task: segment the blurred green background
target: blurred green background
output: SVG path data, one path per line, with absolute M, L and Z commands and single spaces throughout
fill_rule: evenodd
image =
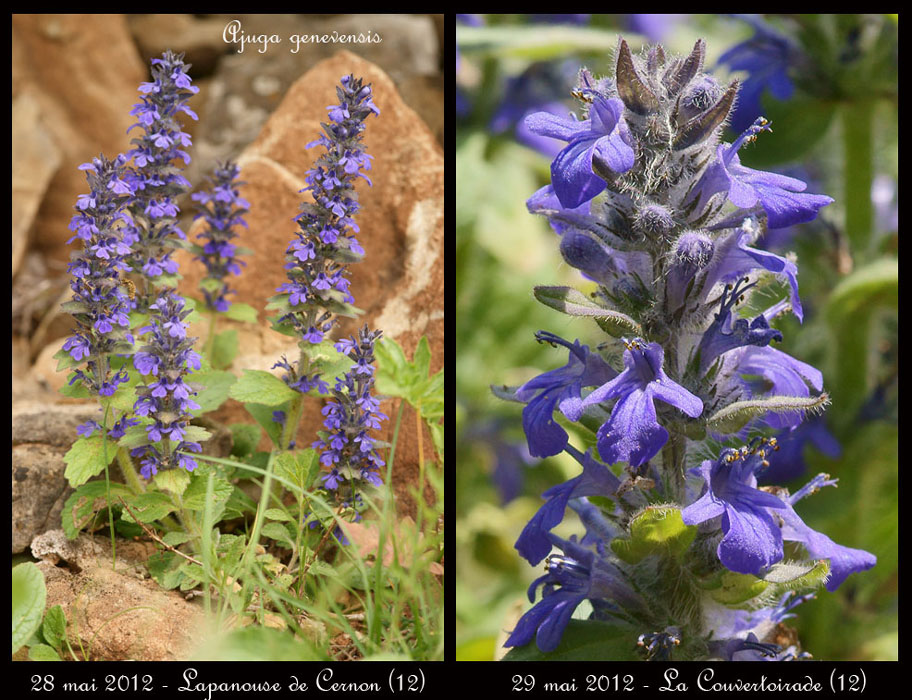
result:
M 749 22 L 730 15 L 604 15 L 580 16 L 474 15 L 457 21 L 457 327 L 457 660 L 499 659 L 506 634 L 529 606 L 525 589 L 542 572 L 529 566 L 512 547 L 521 530 L 541 504 L 541 492 L 579 473 L 579 466 L 565 454 L 541 461 L 528 458 L 521 426 L 521 405 L 495 399 L 491 384 L 516 385 L 566 362 L 566 352 L 535 343 L 533 333 L 540 328 L 592 345 L 604 339 L 593 322 L 562 315 L 539 304 L 531 294 L 535 284 L 581 284 L 582 278 L 559 257 L 557 237 L 544 220 L 527 213 L 524 200 L 549 181 L 549 157 L 517 142 L 510 113 L 550 99 L 574 108 L 570 95 L 576 67 L 583 64 L 596 75 L 609 74 L 619 33 L 635 50 L 656 39 L 671 53 L 688 53 L 698 37 L 707 40 L 707 67 L 723 82 L 745 75 L 716 64 L 722 52 L 755 34 Z M 795 175 L 809 182 L 809 191 L 829 194 L 837 200 L 814 221 L 767 240 L 772 250 L 796 253 L 805 324 L 790 317 L 778 325 L 784 336 L 780 349 L 821 369 L 833 403 L 824 415 L 827 428 L 840 444 L 839 457 L 827 457 L 810 443 L 805 446 L 806 473 L 785 485 L 794 491 L 821 470 L 839 479 L 839 486 L 802 501 L 799 512 L 808 524 L 843 545 L 866 549 L 879 557 L 876 568 L 850 577 L 835 594 L 822 590 L 791 619 L 805 649 L 819 659 L 897 659 L 898 445 L 897 412 L 897 17 L 893 15 L 768 15 L 759 17 L 793 42 L 797 58 L 786 68 L 795 88 L 789 101 L 763 95 L 764 115 L 772 120 L 773 132 L 740 153 L 744 165 Z M 564 536 L 580 531 L 569 518 L 555 532 Z M 568 423 L 574 445 L 582 443 Z

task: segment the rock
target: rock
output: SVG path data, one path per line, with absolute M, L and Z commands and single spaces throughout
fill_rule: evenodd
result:
M 54 356 L 63 346 L 65 339 L 59 339 L 43 348 L 30 370 L 30 377 L 41 387 L 54 394 L 59 399 L 63 398 L 57 393 L 66 383 L 69 372 L 57 372 L 58 361 Z
M 61 154 L 44 123 L 39 104 L 33 95 L 26 93 L 20 95 L 13 100 L 12 117 L 12 274 L 15 277 L 28 244 L 28 234 L 48 185 L 61 160 Z
M 101 420 L 101 412 L 95 403 L 62 404 L 50 406 L 45 403 L 21 402 L 13 407 L 12 416 L 12 446 L 34 443 L 69 449 L 77 437 L 76 427 L 90 419 Z
M 110 567 L 113 560 L 111 542 L 109 538 L 103 535 L 91 535 L 81 532 L 76 539 L 70 540 L 62 529 L 54 529 L 33 537 L 30 547 L 33 556 L 38 559 L 50 562 L 55 566 L 65 566 L 73 572 L 104 566 Z M 141 578 L 146 578 L 145 564 L 149 557 L 157 552 L 154 542 L 144 541 L 116 540 L 116 563 L 118 571 L 132 575 L 143 574 Z
M 214 69 L 219 58 L 231 50 L 231 46 L 222 40 L 222 33 L 225 22 L 219 19 L 207 18 L 186 14 L 132 14 L 127 17 L 128 26 L 144 60 L 148 61 L 155 57 L 159 57 L 168 49 L 185 54 L 184 62 L 192 64 L 192 74 L 195 81 L 198 76 L 210 74 Z
M 148 75 L 131 40 L 124 17 L 120 15 L 88 15 L 14 14 L 12 18 L 12 92 L 14 100 L 24 98 L 35 104 L 40 115 L 40 123 L 17 125 L 29 133 L 42 128 L 60 154 L 60 163 L 47 187 L 32 228 L 33 244 L 59 265 L 69 259 L 67 241 L 72 235 L 68 227 L 78 195 L 87 192 L 85 174 L 76 167 L 102 152 L 110 158 L 129 148 L 129 138 L 125 132 L 134 119 L 128 114 L 137 100 L 137 86 Z
M 157 661 L 187 659 L 198 640 L 204 621 L 202 610 L 176 591 L 163 591 L 153 579 L 143 580 L 134 573 L 111 570 L 110 559 L 102 565 L 88 566 L 74 573 L 47 560 L 37 564 L 44 575 L 47 589 L 47 607 L 61 606 L 68 622 L 67 632 L 72 646 L 80 655 L 83 648 L 92 661 L 117 660 Z M 118 544 L 118 562 L 122 551 Z
M 223 26 L 234 20 L 240 23 L 240 30 L 245 36 L 277 35 L 281 40 L 261 53 L 262 43 L 245 45 L 243 53 L 225 56 L 220 61 L 205 99 L 206 120 L 201 119 L 191 167 L 191 181 L 198 182 L 215 161 L 233 157 L 252 142 L 270 114 L 306 68 L 343 50 L 352 51 L 382 68 L 400 88 L 425 78 L 437 88 L 423 92 L 403 89 L 402 94 L 408 104 L 420 114 L 434 131 L 444 112 L 442 82 L 440 70 L 440 45 L 433 19 L 419 15 L 240 15 L 215 15 Z M 357 43 L 341 39 L 359 35 L 380 36 L 380 41 L 364 41 Z M 307 37 L 296 46 L 292 37 Z M 236 52 L 241 48 L 239 42 L 231 45 Z
M 76 438 L 76 426 L 99 416 L 96 406 L 83 404 L 63 406 L 49 406 L 45 403 L 20 403 L 13 406 L 12 425 L 11 487 L 12 503 L 12 553 L 23 552 L 34 537 L 50 528 L 59 528 L 61 520 L 61 513 L 66 500 L 72 492 L 64 476 L 66 466 L 63 457 Z
M 72 317 L 61 310 L 61 304 L 70 299 L 72 295 L 67 276 L 56 276 L 56 271 L 52 271 L 41 253 L 35 250 L 29 250 L 25 254 L 17 273 L 13 280 L 11 294 L 12 332 L 27 340 L 24 358 L 29 362 L 40 353 L 49 338 L 61 338 L 69 334 L 75 324 Z M 60 269 L 66 269 L 61 262 Z
M 268 370 L 283 353 L 296 354 L 293 340 L 272 331 L 263 313 L 265 302 L 284 281 L 283 254 L 296 228 L 291 219 L 299 211 L 305 174 L 320 151 L 303 147 L 318 135 L 326 106 L 336 101 L 335 86 L 343 75 L 352 73 L 373 84 L 374 100 L 382 114 L 368 121 L 364 141 L 374 158 L 371 174 L 373 187 L 360 186 L 359 238 L 366 251 L 366 261 L 352 266 L 351 292 L 366 315 L 356 320 L 346 320 L 335 330 L 336 338 L 349 335 L 365 322 L 397 340 L 410 358 L 420 336 L 428 334 L 435 373 L 444 363 L 443 239 L 444 155 L 427 126 L 402 100 L 390 78 L 376 66 L 345 50 L 318 64 L 295 82 L 253 143 L 240 155 L 241 179 L 248 183 L 242 193 L 251 203 L 247 230 L 241 229 L 238 244 L 254 249 L 241 276 L 233 279 L 237 301 L 248 303 L 260 312 L 260 326 L 239 324 L 241 354 L 233 366 Z M 398 499 L 408 502 L 407 488 L 417 483 L 417 435 L 414 415 L 408 409 L 404 415 L 396 457 L 394 481 Z M 181 293 L 195 296 L 203 267 L 182 250 L 177 257 L 183 277 Z M 309 402 L 298 444 L 309 444 L 322 420 L 317 402 Z M 391 439 L 397 402 L 388 402 L 382 409 L 391 416 L 382 439 Z M 249 419 L 235 407 L 230 417 L 220 413 L 217 418 L 225 423 Z M 427 458 L 434 451 L 428 434 L 424 430 L 424 451 Z M 187 234 L 194 240 L 200 228 L 193 227 Z M 205 327 L 190 332 L 204 336 Z
M 51 528 L 60 526 L 63 507 L 72 491 L 64 477 L 65 465 L 63 458 L 66 450 L 45 445 L 13 445 L 11 460 L 12 484 L 12 553 L 19 553 L 25 550 L 35 535 Z

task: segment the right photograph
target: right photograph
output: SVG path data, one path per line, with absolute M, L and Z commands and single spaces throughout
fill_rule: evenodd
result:
M 458 14 L 456 24 L 456 489 L 456 660 L 699 661 L 898 660 L 898 14 L 554 14 Z

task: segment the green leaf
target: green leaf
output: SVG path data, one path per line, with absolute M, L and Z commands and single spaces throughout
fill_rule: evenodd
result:
M 121 515 L 122 519 L 128 522 L 137 522 L 148 523 L 157 520 L 178 509 L 167 495 L 161 492 L 147 492 L 133 497 L 129 500 L 124 499 L 129 507 L 129 512 L 125 510 Z
M 80 486 L 70 495 L 65 504 L 62 513 L 62 526 L 66 535 L 70 539 L 75 539 L 80 531 L 90 523 L 95 517 L 97 512 L 107 508 L 106 493 L 106 484 L 104 480 L 89 482 Z M 111 506 L 121 507 L 117 497 L 129 499 L 133 493 L 122 483 L 110 482 Z
M 33 661 L 61 661 L 61 659 L 57 652 L 53 647 L 43 644 L 39 644 L 30 647 L 29 649 L 28 658 Z
M 611 543 L 612 548 L 619 558 L 630 563 L 636 563 L 648 556 L 654 554 L 679 558 L 691 544 L 697 532 L 696 526 L 684 525 L 679 508 L 667 506 L 649 506 L 631 520 L 629 525 L 630 539 L 614 539 Z
M 182 498 L 183 507 L 188 510 L 203 511 L 207 505 L 206 497 L 208 473 L 193 473 L 190 484 L 185 491 Z M 215 477 L 213 481 L 213 502 L 220 505 L 229 498 L 234 488 L 225 478 Z
M 241 557 L 244 552 L 246 540 L 244 536 L 224 534 L 218 540 L 217 552 L 221 557 L 226 570 L 229 571 L 235 568 L 239 562 Z
M 427 336 L 422 336 L 413 355 L 412 363 L 419 377 L 426 377 L 430 372 L 430 366 L 431 354 L 428 341 Z
M 221 290 L 224 283 L 221 279 L 209 277 L 205 277 L 200 280 L 198 287 L 203 291 L 211 293 Z
M 229 396 L 245 404 L 252 403 L 274 407 L 290 401 L 296 398 L 297 393 L 286 385 L 282 380 L 266 371 L 260 370 L 244 370 L 244 373 L 230 389 Z
M 239 343 L 238 340 L 238 333 L 236 329 L 230 329 L 217 334 L 213 342 L 212 359 L 212 366 L 216 369 L 225 369 L 231 366 L 238 352 Z
M 166 544 L 176 548 L 179 545 L 191 540 L 193 538 L 190 534 L 180 531 L 174 531 L 163 534 L 162 539 Z
M 559 286 L 535 286 L 534 291 L 535 298 L 542 303 L 563 313 L 574 316 L 586 316 L 596 318 L 603 330 L 616 337 L 633 334 L 639 336 L 643 334 L 640 324 L 625 314 L 611 309 L 604 308 L 575 288 Z
M 208 646 L 206 653 L 207 659 L 215 661 L 283 661 L 288 662 L 315 661 L 324 657 L 324 653 L 316 650 L 310 642 L 301 640 L 289 632 L 256 625 L 252 625 L 246 628 L 229 632 Z
M 101 435 L 79 438 L 65 455 L 64 460 L 66 464 L 65 475 L 70 485 L 75 488 L 85 483 L 91 478 L 102 472 L 105 468 L 105 450 L 107 455 L 107 464 L 111 463 L 117 453 L 117 445 L 112 441 L 108 440 L 105 447 L 105 438 Z
M 601 621 L 571 619 L 565 629 L 558 647 L 553 651 L 544 653 L 539 650 L 534 640 L 522 647 L 514 647 L 503 657 L 502 661 L 591 661 L 596 662 L 634 660 L 635 654 L 637 633 L 627 628 L 613 625 Z
M 212 433 L 207 429 L 201 426 L 193 425 L 187 425 L 185 431 L 184 440 L 188 442 L 203 442 L 207 441 L 212 437 Z
M 287 544 L 289 548 L 294 549 L 294 541 L 289 535 L 287 528 L 279 522 L 271 522 L 264 525 L 261 530 L 261 534 L 265 537 Z
M 242 517 L 248 514 L 256 513 L 257 509 L 257 504 L 253 499 L 235 485 L 231 494 L 225 504 L 224 518 Z
M 102 405 L 107 404 L 123 413 L 133 414 L 133 407 L 137 400 L 136 388 L 140 381 L 140 374 L 130 371 L 128 381 L 119 385 L 113 395 L 108 398 L 102 398 Z
M 205 572 L 201 566 L 192 562 L 185 561 L 181 565 L 180 569 L 189 580 L 185 581 L 181 584 L 181 589 L 186 591 L 205 579 Z
M 431 355 L 427 338 L 423 336 L 416 347 L 412 362 L 408 362 L 401 347 L 394 339 L 385 338 L 376 345 L 378 368 L 376 384 L 378 391 L 385 395 L 403 398 L 417 411 L 425 421 L 436 421 L 444 415 L 444 369 L 429 376 Z
M 211 371 L 193 373 L 187 378 L 193 383 L 202 384 L 204 388 L 192 399 L 201 407 L 191 412 L 194 416 L 215 411 L 228 399 L 230 389 L 237 379 L 231 372 L 212 370 Z
M 818 396 L 803 397 L 783 396 L 776 396 L 758 399 L 752 399 L 735 402 L 723 408 L 707 419 L 706 424 L 709 429 L 724 434 L 734 433 L 741 429 L 753 418 L 771 413 L 800 413 L 822 410 L 830 401 L 828 393 L 823 393 Z
M 317 344 L 313 344 L 307 341 L 301 341 L 298 345 L 303 355 L 307 357 L 312 365 L 320 365 L 324 367 L 328 367 L 335 364 L 344 363 L 342 371 L 336 374 L 344 373 L 350 367 L 354 365 L 354 361 L 348 356 L 337 351 L 335 347 L 335 341 L 329 339 L 325 339 Z
M 42 627 L 42 635 L 47 642 L 55 649 L 60 649 L 66 640 L 66 633 L 67 621 L 62 606 L 56 605 L 46 611 Z
M 309 489 L 320 470 L 319 453 L 311 447 L 300 451 L 279 453 L 274 462 L 274 467 L 276 475 L 284 478 L 305 490 Z
M 717 602 L 727 605 L 735 605 L 754 598 L 762 593 L 771 584 L 749 574 L 741 574 L 730 571 L 726 571 L 721 578 L 721 585 L 710 592 L 710 596 Z
M 11 579 L 12 603 L 12 653 L 17 652 L 38 629 L 42 622 L 46 598 L 46 590 L 44 576 L 35 564 L 30 562 L 24 562 L 12 568 Z
M 152 478 L 157 488 L 164 491 L 168 491 L 178 497 L 182 495 L 191 481 L 190 473 L 183 469 L 167 469 L 159 472 Z
M 282 427 L 272 419 L 274 410 L 284 410 L 287 416 L 287 406 L 279 406 L 275 407 L 253 403 L 245 403 L 244 408 L 257 422 L 263 428 L 274 445 L 280 446 Z
M 226 318 L 249 323 L 257 323 L 258 317 L 256 310 L 251 306 L 245 303 L 233 302 L 224 314 Z
M 59 393 L 64 396 L 71 398 L 90 398 L 91 396 L 90 392 L 82 383 L 77 381 L 72 384 L 68 383 L 73 377 L 72 373 L 68 378 L 66 383 L 60 388 Z
M 444 423 L 429 423 L 428 425 L 435 448 L 438 454 L 442 456 L 444 448 Z
M 173 552 L 168 551 L 153 555 L 147 560 L 146 565 L 150 575 L 166 590 L 170 590 L 178 587 L 186 576 L 181 570 L 181 565 L 185 560 L 181 557 Z
M 827 568 L 824 560 L 818 561 L 783 561 L 773 565 L 768 571 L 758 577 L 767 582 L 780 584 L 787 583 L 792 583 L 804 579 L 816 569 L 818 572 L 822 569 L 825 575 Z
M 898 299 L 898 260 L 894 258 L 881 258 L 856 269 L 840 281 L 830 294 L 825 311 L 827 319 L 834 324 L 842 324 L 846 317 L 862 309 L 869 314 L 875 307 L 882 306 L 896 308 Z
M 824 585 L 830 573 L 830 566 L 827 560 L 818 560 L 814 561 L 783 561 L 771 568 L 762 578 L 775 586 L 775 596 L 780 596 L 788 590 L 804 590 L 818 588 Z
M 60 348 L 53 356 L 53 358 L 58 360 L 58 364 L 56 370 L 58 372 L 66 370 L 80 365 L 86 362 L 86 358 L 77 361 L 73 359 L 69 352 Z
M 276 508 L 271 508 L 264 511 L 264 517 L 271 520 L 282 521 L 293 521 L 293 518 L 287 513 L 283 510 Z
M 117 442 L 117 446 L 122 448 L 131 449 L 148 443 L 148 434 L 146 430 L 146 423 L 127 428 L 122 437 Z

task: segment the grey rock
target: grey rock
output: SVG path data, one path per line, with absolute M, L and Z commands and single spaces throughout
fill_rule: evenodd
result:
M 66 500 L 73 491 L 64 478 L 65 464 L 63 460 L 66 449 L 40 444 L 27 444 L 12 446 L 12 553 L 20 553 L 26 549 L 36 535 L 60 526 L 62 510 Z

